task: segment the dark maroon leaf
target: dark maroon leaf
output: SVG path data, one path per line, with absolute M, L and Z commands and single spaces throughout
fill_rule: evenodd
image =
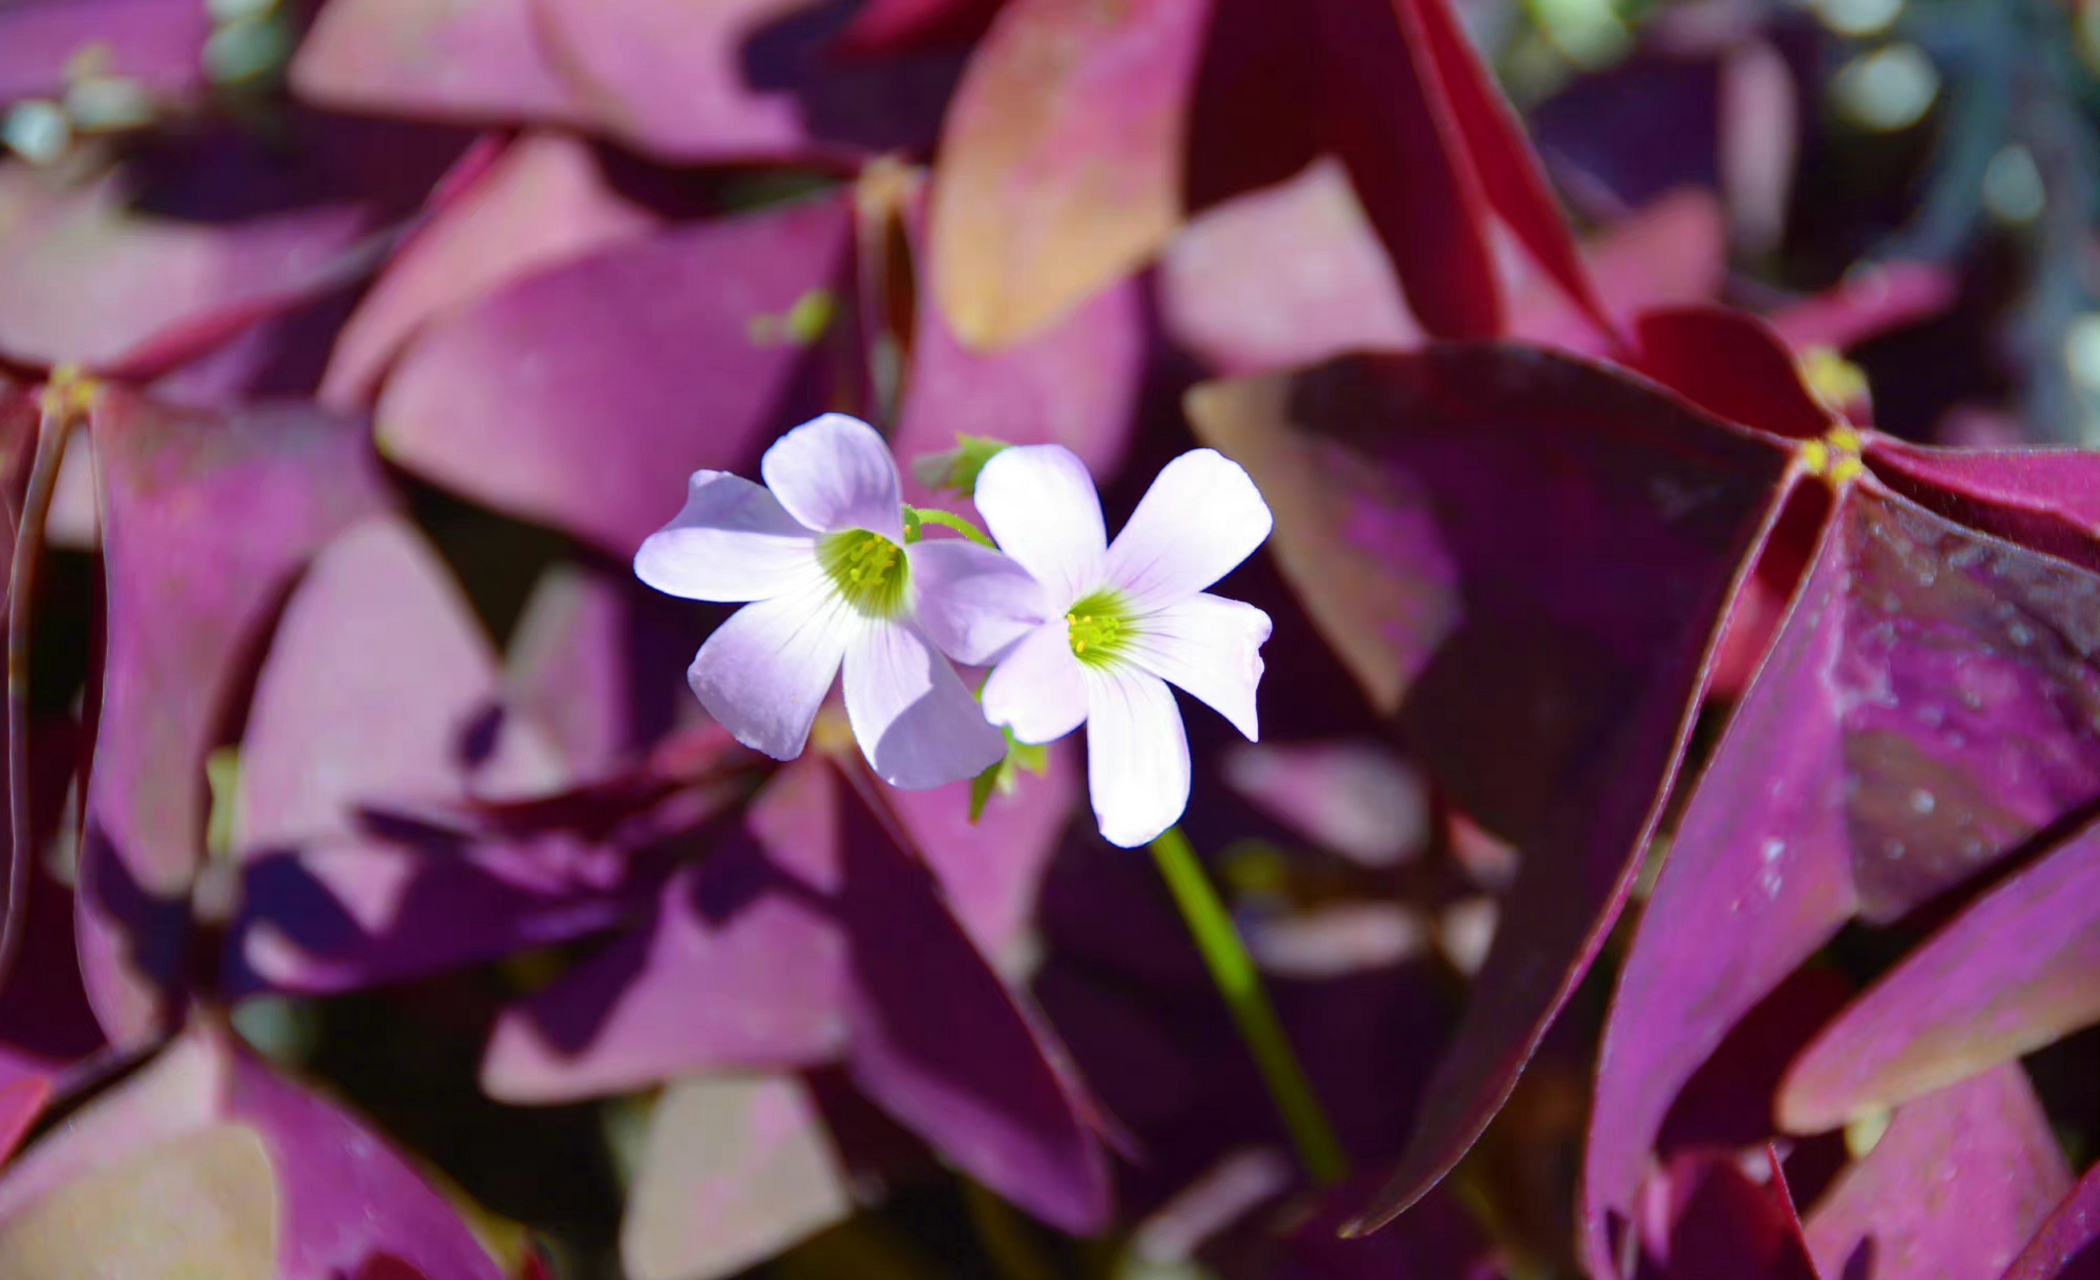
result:
M 905 52 L 946 45 L 967 45 L 979 38 L 1006 0 L 871 0 L 860 6 L 836 44 L 839 53 L 850 56 L 870 56 Z
M 135 1045 L 159 1025 L 156 989 L 175 977 L 190 886 L 204 852 L 204 759 L 231 708 L 243 661 L 292 574 L 330 537 L 388 501 L 363 424 L 298 406 L 212 415 L 171 410 L 105 387 L 90 421 L 102 487 L 107 640 L 100 705 L 110 709 L 97 736 L 81 861 L 77 924 L 88 995 L 112 1040 Z
M 846 203 L 826 198 L 619 244 L 508 286 L 432 328 L 405 353 L 378 403 L 378 429 L 383 450 L 410 469 L 486 505 L 559 528 L 625 557 L 676 511 L 684 477 L 695 468 L 744 468 L 807 404 L 798 382 L 840 300 L 836 293 L 851 243 Z
M 1833 1277 L 1873 1276 L 1876 1280 L 1996 1280 L 2041 1224 L 2071 1182 L 2046 1118 L 2020 1066 L 2010 1062 L 1899 1107 L 1876 1145 L 1841 1176 L 1806 1219 L 1807 1240 L 1823 1275 Z
M 1427 50 L 1467 155 L 1479 177 L 1482 196 L 1569 300 L 1606 336 L 1616 329 L 1577 253 L 1575 241 L 1551 193 L 1519 120 L 1454 18 L 1449 0 L 1391 0 L 1413 45 Z
M 1780 1136 L 1773 1117 L 1773 1097 L 1794 1056 L 1836 1016 L 1853 993 L 1853 984 L 1832 968 L 1810 967 L 1797 971 L 1745 1015 L 1680 1090 L 1656 1138 L 1656 1150 L 1665 1154 L 1692 1147 L 1750 1149 L 1764 1146 Z
M 1188 134 L 1183 145 L 1183 193 L 1186 212 L 1196 216 L 1222 201 L 1283 181 L 1307 167 L 1318 156 L 1319 48 L 1314 25 L 1306 21 L 1303 7 L 1273 5 L 1262 0 L 1216 0 L 1190 94 Z
M 1659 1172 L 1659 1193 L 1666 1206 L 1666 1217 L 1641 1238 L 1641 1265 L 1634 1274 L 1649 1280 L 1822 1280 L 1810 1255 L 1785 1186 L 1768 1173 L 1766 1182 L 1755 1181 L 1733 1156 L 1704 1152 L 1682 1155 Z
M 1637 319 L 1637 368 L 1703 408 L 1723 418 L 1785 436 L 1812 440 L 1837 425 L 1837 417 L 1804 386 L 1787 344 L 1767 324 L 1745 313 L 1714 306 L 1650 312 Z
M 1772 517 L 1788 455 L 1777 443 L 1736 432 L 1590 366 L 1515 348 L 1450 348 L 1414 357 L 1339 362 L 1294 378 L 1247 380 L 1197 390 L 1188 406 L 1200 436 L 1247 466 L 1278 514 L 1277 555 L 1319 620 L 1342 552 L 1358 557 L 1408 522 L 1410 558 L 1388 558 L 1366 573 L 1403 603 L 1368 641 L 1390 655 L 1402 732 L 1458 804 L 1527 853 L 1467 1016 L 1430 1089 L 1420 1129 L 1371 1220 L 1387 1220 L 1450 1169 L 1495 1111 L 1614 920 L 1654 823 L 1703 681 L 1704 662 L 1739 575 Z M 1330 635 L 1360 614 L 1322 618 Z M 1307 545 L 1328 547 L 1325 556 L 1297 561 Z
M 1443 338 L 1489 338 L 1501 333 L 1505 311 L 1487 239 L 1491 210 L 1417 7 L 1409 0 L 1320 0 L 1313 10 L 1321 45 L 1321 126 L 1326 147 L 1344 162 L 1370 222 L 1395 265 L 1412 310 L 1429 333 Z

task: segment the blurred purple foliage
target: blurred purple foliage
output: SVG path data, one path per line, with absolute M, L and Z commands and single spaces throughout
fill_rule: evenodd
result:
M 0 1279 L 444 1280 L 855 1276 L 891 1280 L 1493 1280 L 2089 1280 L 2100 1273 L 2100 90 L 2096 0 L 714 0 L 0 0 L 0 488 L 6 495 L 8 868 L 0 957 Z M 864 417 L 889 438 L 914 506 L 977 512 L 916 462 L 975 438 L 1068 447 L 1093 473 L 1114 529 L 1168 460 L 1200 443 L 1244 466 L 1275 515 L 1273 538 L 1226 583 L 1270 615 L 1259 746 L 1187 703 L 1194 786 L 1185 820 L 1349 1165 L 1335 1180 L 1311 1174 L 1159 872 L 1096 834 L 1077 740 L 1011 758 L 979 817 L 968 784 L 903 793 L 872 776 L 834 700 L 795 762 L 740 747 L 683 688 L 685 663 L 729 610 L 654 594 L 627 564 L 700 468 L 749 474 L 783 431 L 825 410 Z

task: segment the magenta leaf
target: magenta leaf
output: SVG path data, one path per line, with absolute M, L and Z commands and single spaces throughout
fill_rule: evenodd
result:
M 0 1167 L 4 1165 L 41 1113 L 50 1091 L 50 1082 L 45 1077 L 25 1075 L 0 1083 Z
M 851 952 L 845 1010 L 851 1038 L 847 1061 L 853 1080 L 866 1095 L 983 1183 L 1060 1229 L 1079 1235 L 1098 1230 L 1110 1212 L 1106 1160 L 1086 1121 L 1089 1106 L 1063 1071 L 1064 1054 L 1037 1013 L 1014 998 L 985 963 L 943 903 L 924 866 L 905 857 L 893 830 L 863 804 L 842 804 L 840 917 Z
M 1806 1219 L 1807 1240 L 1823 1276 L 1871 1275 L 1878 1280 L 1996 1280 L 2039 1227 L 2071 1182 L 2047 1120 L 2020 1066 L 2009 1062 L 1898 1107 L 1875 1147 L 1844 1172 Z
M 602 130 L 650 155 L 687 163 L 837 159 L 895 150 L 923 151 L 931 146 L 957 73 L 958 58 L 945 52 L 882 59 L 837 57 L 830 46 L 846 30 L 851 6 L 811 6 L 800 0 L 721 0 L 698 7 L 669 0 L 531 0 L 541 33 L 558 54 L 560 69 Z
M 0 169 L 0 348 L 10 358 L 49 364 L 72 362 L 110 373 L 157 372 L 219 344 L 255 320 L 335 287 L 363 259 L 354 251 L 367 216 L 348 204 L 325 204 L 224 222 L 188 222 L 135 211 L 122 180 L 113 174 L 74 189 L 23 165 Z
M 1623 975 L 1604 1047 L 1613 1070 L 1600 1074 L 1585 1181 L 1591 1266 L 1605 1273 L 1607 1215 L 1630 1217 L 1640 1172 L 1670 1100 L 1733 1025 L 1852 916 L 1886 924 L 1963 882 L 2100 791 L 2100 743 L 2077 708 L 2094 698 L 2092 673 L 2065 637 L 2085 634 L 2100 588 L 2086 571 L 1961 529 L 1866 481 L 1846 491 L 1784 628 L 1687 808 Z
M 542 35 L 534 0 L 480 0 L 470 5 L 433 4 L 425 0 L 332 0 L 322 7 L 290 68 L 291 89 L 305 100 L 328 107 L 474 121 L 522 118 L 557 123 L 589 120 L 587 101 L 568 81 Z
M 171 410 L 106 387 L 90 420 L 102 485 L 107 637 L 100 705 L 122 711 L 106 717 L 97 736 L 81 860 L 78 928 L 88 994 L 107 1032 L 120 1043 L 137 1043 L 159 1024 L 156 989 L 175 979 L 191 883 L 204 854 L 204 761 L 238 692 L 243 663 L 292 574 L 330 537 L 389 501 L 362 423 L 299 406 L 216 415 Z
M 608 1095 L 679 1077 L 713 1071 L 814 1065 L 836 1058 L 848 1033 L 841 1011 L 847 951 L 836 926 L 806 898 L 812 890 L 747 840 L 720 842 L 702 866 L 675 875 L 664 886 L 654 916 L 623 935 L 606 951 L 501 1017 L 492 1034 L 482 1074 L 484 1089 L 505 1101 L 539 1103 Z
M 500 689 L 495 650 L 434 548 L 401 517 L 389 514 L 362 522 L 321 551 L 287 606 L 257 681 L 242 747 L 235 838 L 247 851 L 291 848 L 353 836 L 358 807 L 382 801 L 454 801 L 468 788 L 495 796 L 553 791 L 563 780 L 553 747 L 522 721 L 504 722 L 483 759 L 469 759 L 469 733 L 498 703 Z
M 501 1273 L 457 1215 L 377 1135 L 327 1101 L 277 1076 L 234 1044 L 224 1028 L 207 1023 L 186 1032 L 143 1069 L 36 1143 L 0 1180 L 0 1260 L 17 1248 L 47 1264 L 97 1265 L 91 1260 L 114 1255 L 139 1266 L 138 1248 L 163 1250 L 157 1261 L 211 1262 L 209 1274 L 275 1280 L 338 1280 L 382 1256 L 412 1267 L 431 1280 L 499 1280 Z M 142 1213 L 115 1233 L 88 1217 L 72 1226 L 45 1210 L 73 1186 L 171 1206 L 158 1216 Z M 182 1200 L 192 1198 L 195 1212 L 181 1221 Z
M 1068 0 L 1013 0 L 1003 8 L 973 56 L 945 120 L 930 199 L 930 302 L 963 346 L 980 351 L 1012 346 L 1071 314 L 1084 300 L 1142 266 L 1174 232 L 1183 214 L 1181 144 L 1213 0 L 1143 0 L 1112 7 Z
M 655 919 L 500 1019 L 484 1062 L 484 1083 L 499 1096 L 535 1101 L 591 1096 L 709 1070 L 809 1065 L 844 1057 L 860 1090 L 980 1180 L 1053 1224 L 1084 1231 L 1106 1215 L 1106 1172 L 1079 1098 L 1054 1064 L 1063 1053 L 1006 989 L 939 898 L 935 884 L 898 843 L 897 829 L 865 807 L 826 758 L 810 758 L 779 772 L 746 818 L 746 832 L 716 831 L 714 851 L 695 869 L 668 882 Z
M 555 133 L 535 133 L 508 144 L 486 167 L 462 176 L 459 185 L 397 255 L 351 317 L 333 347 L 321 393 L 322 402 L 347 407 L 369 404 L 387 370 L 420 330 L 516 278 L 647 232 L 657 220 L 609 188 L 588 146 L 578 140 Z
M 849 266 L 850 233 L 845 201 L 829 197 L 614 245 L 503 288 L 428 330 L 403 356 L 381 396 L 377 412 L 381 448 L 404 466 L 456 492 L 505 512 L 549 524 L 625 557 L 677 510 L 683 477 L 696 468 L 747 468 L 770 439 L 810 406 L 802 385 L 832 313 L 843 310 L 836 291 Z
M 1082 766 L 1070 742 L 1050 747 L 1044 774 L 1021 772 L 1012 794 L 994 793 L 976 822 L 971 821 L 968 787 L 893 792 L 889 797 L 904 827 L 939 883 L 949 907 L 980 952 L 997 966 L 1009 958 L 1034 917 L 1037 887 L 1072 818 Z
M 0 105 L 29 97 L 62 98 L 74 76 L 68 71 L 86 53 L 96 75 L 132 81 L 153 96 L 166 98 L 190 93 L 203 83 L 202 53 L 212 25 L 204 7 L 189 0 L 20 0 L 0 10 Z
M 791 1074 L 699 1077 L 670 1084 L 657 1106 L 622 1228 L 621 1252 L 627 1275 L 636 1280 L 707 1280 L 741 1271 L 851 1214 L 853 1201 L 847 1175 L 807 1084 Z
M 1780 1122 L 1790 1131 L 1807 1132 L 1837 1127 L 1856 1115 L 1898 1105 L 2049 1044 L 2100 1019 L 2100 899 L 2100 837 L 2089 831 L 2057 848 L 1982 898 L 1910 954 L 1819 1036 L 1794 1064 L 1776 1101 Z
M 949 495 L 929 495 L 910 478 L 910 460 L 956 447 L 958 435 L 989 435 L 1012 445 L 1059 443 L 1078 455 L 1100 484 L 1112 480 L 1120 469 L 1136 425 L 1138 389 L 1144 373 L 1149 340 L 1141 292 L 1135 280 L 1125 280 L 1098 293 L 1071 314 L 1014 347 L 981 355 L 965 349 L 948 329 L 937 306 L 920 306 L 909 380 L 892 446 L 906 470 L 909 499 L 943 505 Z

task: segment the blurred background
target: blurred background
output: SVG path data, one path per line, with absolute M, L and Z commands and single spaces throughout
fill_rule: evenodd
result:
M 1553 352 L 1600 421 L 1692 402 L 1745 425 L 1620 340 L 1651 313 L 1713 307 L 1762 334 L 1694 361 L 1918 445 L 2100 448 L 2100 1 L 2031 0 L 0 0 L 0 477 L 7 482 L 14 947 L 0 990 L 0 1275 L 363 1280 L 872 1277 L 877 1280 L 1652 1276 L 2025 1280 L 2100 1273 L 2086 1220 L 2100 1221 L 2100 924 L 2084 828 L 2094 799 L 2095 501 L 2082 461 L 2044 481 L 1962 480 L 1937 513 L 2045 556 L 2053 658 L 2004 741 L 2043 744 L 1977 785 L 1973 812 L 1906 788 L 1915 821 L 1983 823 L 1952 871 L 1852 911 L 1769 974 L 1760 934 L 1713 935 L 1719 971 L 1756 973 L 1677 1077 L 1640 1078 L 1653 1118 L 1618 1125 L 1640 1193 L 1608 1187 L 1592 1117 L 1614 995 L 1656 876 L 1816 542 L 1826 503 L 1774 501 L 1772 543 L 1730 543 L 1746 586 L 1695 628 L 1684 767 L 1624 766 L 1662 821 L 1630 825 L 1564 943 L 1500 928 L 1523 873 L 1577 853 L 1444 774 L 1390 640 L 1349 601 L 1418 623 L 1439 607 L 1408 550 L 1436 537 L 1400 480 L 1290 488 L 1184 409 L 1191 387 L 1377 351 L 1500 341 Z M 683 683 L 692 652 L 729 610 L 651 594 L 627 567 L 699 466 L 751 474 L 771 439 L 826 408 L 862 415 L 891 438 L 913 503 L 972 511 L 942 460 L 963 435 L 1067 445 L 1095 472 L 1113 529 L 1168 459 L 1203 442 L 1243 458 L 1278 512 L 1278 539 L 1220 588 L 1272 613 L 1259 745 L 1185 699 L 1196 781 L 1184 827 L 1235 921 L 1347 1160 L 1309 1168 L 1150 859 L 1097 837 L 1077 739 L 1009 759 L 978 819 L 967 786 L 897 794 L 865 778 L 835 716 L 791 766 L 745 753 L 710 725 Z M 1926 1062 L 1903 1092 L 1782 1125 L 1803 1062 L 1852 1061 L 1868 991 Z M 1549 637 L 1462 699 L 1521 775 L 1562 680 Z M 1880 838 L 1857 778 L 1929 776 L 1876 745 L 1845 755 L 1852 839 Z M 1563 987 L 1504 1017 L 1478 987 Z M 2061 918 L 1981 914 L 2023 891 Z M 1493 1071 L 1449 1066 L 1460 1028 Z

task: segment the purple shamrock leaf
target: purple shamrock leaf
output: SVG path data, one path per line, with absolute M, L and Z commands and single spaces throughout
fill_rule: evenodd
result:
M 181 968 L 189 895 L 205 852 L 204 763 L 240 689 L 242 667 L 291 577 L 331 536 L 389 502 L 363 423 L 302 406 L 210 414 L 169 409 L 110 387 L 98 395 L 90 423 L 101 478 L 107 633 L 99 705 L 121 712 L 106 716 L 96 736 L 77 899 L 82 966 L 95 1011 L 113 1040 L 132 1045 L 151 1037 L 161 1022 L 160 995 Z
M 1806 1219 L 1807 1241 L 1823 1275 L 1834 1277 L 1870 1275 L 1879 1280 L 1996 1280 L 2037 1229 L 2071 1183 L 2055 1138 L 2020 1066 L 2007 1063 L 1898 1107 L 1875 1146 L 1842 1174 Z

